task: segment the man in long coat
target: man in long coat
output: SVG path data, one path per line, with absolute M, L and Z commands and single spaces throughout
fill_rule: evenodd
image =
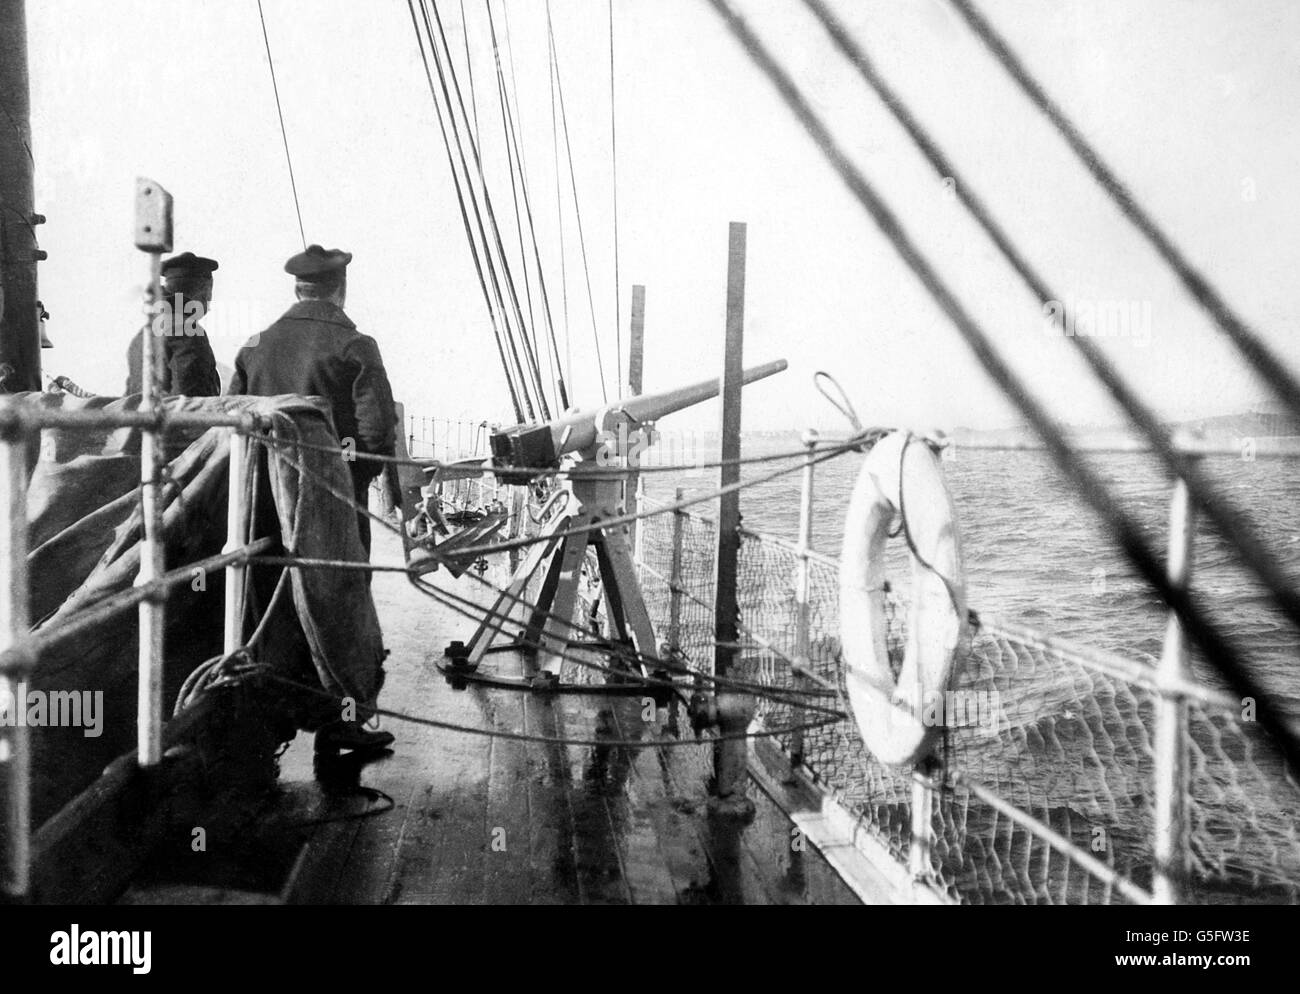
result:
M 349 457 L 356 454 L 394 455 L 396 438 L 396 412 L 389 381 L 375 339 L 360 333 L 343 309 L 347 290 L 346 270 L 352 254 L 315 245 L 289 259 L 284 268 L 295 279 L 296 303 L 265 331 L 256 336 L 239 351 L 227 393 L 266 396 L 292 394 L 322 397 L 328 401 L 343 457 L 350 471 L 360 537 L 368 557 L 370 549 L 370 522 L 366 512 L 370 482 L 382 470 L 383 462 Z M 375 752 L 390 745 L 394 737 L 386 731 L 371 731 L 355 720 L 338 720 L 321 728 L 315 737 L 318 751 L 349 749 L 360 752 Z

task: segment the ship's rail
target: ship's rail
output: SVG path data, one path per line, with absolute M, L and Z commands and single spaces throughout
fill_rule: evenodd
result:
M 448 462 L 485 454 L 492 425 L 487 420 L 418 415 L 405 415 L 406 443 L 410 455 L 423 458 L 432 458 Z
M 421 415 L 405 415 L 405 453 L 411 457 L 449 462 L 485 456 L 488 450 L 488 441 L 493 425 L 485 419 L 449 418 Z M 490 506 L 509 503 L 511 489 L 500 484 L 494 476 L 489 475 L 436 484 L 439 503 L 445 514 L 479 511 Z M 375 488 L 382 489 L 377 479 Z
M 194 582 L 196 575 L 225 572 L 224 650 L 233 653 L 241 644 L 245 583 L 249 561 L 269 548 L 273 540 L 250 536 L 249 437 L 267 426 L 266 419 L 252 412 L 185 411 L 160 403 L 151 409 L 146 405 L 135 411 L 67 410 L 9 399 L 0 400 L 0 696 L 18 706 L 25 679 L 36 670 L 43 653 L 117 615 L 139 611 L 137 750 L 110 766 L 96 783 L 41 827 L 32 824 L 32 775 L 30 733 L 22 721 L 0 723 L 0 899 L 25 900 L 31 896 L 34 866 L 77 828 L 92 806 L 84 800 L 122 787 L 125 769 L 157 767 L 177 729 L 164 724 L 163 633 L 168 591 Z M 142 564 L 162 548 L 162 523 L 156 500 L 151 514 L 148 499 L 163 441 L 170 429 L 224 429 L 228 434 L 229 454 L 227 540 L 222 552 L 168 571 L 141 569 L 133 588 L 97 600 L 56 625 L 31 630 L 28 606 L 28 452 L 46 428 L 95 434 L 122 428 L 138 429 L 142 437 Z
M 1104 903 L 1300 901 L 1300 789 L 1271 741 L 1238 698 L 1195 683 L 1187 674 L 1184 642 L 1171 635 L 1165 649 L 1176 657 L 1154 666 L 1006 621 L 983 616 L 939 722 L 945 730 L 937 761 L 915 770 L 890 769 L 873 759 L 851 719 L 778 740 L 792 766 L 818 785 L 919 881 L 961 903 Z M 832 690 L 848 710 L 839 647 L 838 562 L 811 549 L 812 466 L 805 470 L 800 541 L 743 531 L 739 593 L 745 650 L 766 684 Z M 678 510 L 642 519 L 637 530 L 637 562 L 658 633 L 693 666 L 709 668 L 715 647 L 713 571 L 716 525 L 710 519 Z M 900 659 L 906 636 L 906 609 L 893 594 L 887 608 L 890 657 Z M 1170 540 L 1177 547 L 1191 542 L 1186 493 L 1176 488 Z M 799 723 L 798 707 L 766 701 L 758 709 L 758 720 L 774 727 Z M 645 510 L 666 507 L 642 495 Z M 1173 871 L 1186 858 L 1189 874 Z

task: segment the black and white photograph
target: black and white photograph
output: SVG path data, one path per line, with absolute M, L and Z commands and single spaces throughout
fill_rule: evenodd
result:
M 1300 3 L 1275 0 L 0 0 L 0 921 L 28 931 L 22 961 L 165 978 L 184 941 L 319 921 L 317 907 L 418 906 L 355 921 L 380 930 L 463 907 L 711 906 L 691 945 L 760 965 L 759 935 L 795 941 L 808 906 L 868 907 L 875 946 L 921 953 L 944 933 L 1006 927 L 944 906 L 1099 905 L 1080 970 L 1237 976 L 1273 958 L 1249 906 L 1300 904 Z M 724 940 L 729 905 L 804 907 Z M 1058 933 L 1053 913 L 1035 916 L 1027 946 Z

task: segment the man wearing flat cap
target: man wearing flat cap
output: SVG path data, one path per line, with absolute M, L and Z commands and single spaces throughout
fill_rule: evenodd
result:
M 199 322 L 206 315 L 211 304 L 214 272 L 219 267 L 216 261 L 186 252 L 162 262 L 162 297 L 148 327 L 137 333 L 128 347 L 128 373 L 125 394 L 141 393 L 143 389 L 143 335 L 147 330 L 156 335 L 165 357 L 166 369 L 161 387 L 163 395 L 214 396 L 220 394 L 220 380 L 214 355 L 206 331 Z
M 396 411 L 388 379 L 375 339 L 360 333 L 343 309 L 346 296 L 346 269 L 352 254 L 312 245 L 286 262 L 285 271 L 294 277 L 297 302 L 272 325 L 239 351 L 227 393 L 266 396 L 292 394 L 321 397 L 328 401 L 339 440 L 344 452 L 393 456 L 396 442 Z M 391 732 L 369 730 L 356 720 L 333 720 L 316 731 L 316 749 L 325 752 L 348 749 L 361 754 L 378 752 L 394 742 Z M 359 508 L 356 520 L 367 557 L 370 550 L 370 522 L 365 512 L 370 482 L 384 466 L 377 460 L 349 459 L 353 496 Z
M 396 438 L 396 414 L 390 385 L 375 339 L 360 333 L 343 309 L 346 296 L 346 269 L 352 254 L 312 245 L 286 262 L 285 271 L 295 277 L 296 302 L 279 320 L 238 353 L 228 393 L 268 396 L 280 394 L 316 395 L 325 398 L 331 406 L 335 429 L 344 448 L 359 454 L 394 455 Z M 361 508 L 367 507 L 369 486 L 383 467 L 377 460 L 355 459 L 349 461 L 355 499 Z M 368 554 L 370 547 L 370 520 L 363 512 L 357 514 L 362 543 Z

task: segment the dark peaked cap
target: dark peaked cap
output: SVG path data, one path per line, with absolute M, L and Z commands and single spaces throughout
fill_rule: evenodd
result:
M 352 259 L 353 254 L 335 249 L 327 250 L 317 244 L 313 244 L 304 251 L 291 257 L 284 266 L 286 272 L 304 282 L 318 282 L 334 279 L 341 275 Z
M 164 261 L 161 265 L 161 275 L 166 280 L 170 280 L 186 278 L 210 278 L 212 273 L 219 268 L 218 261 L 209 258 L 199 257 L 190 252 L 186 252 Z

